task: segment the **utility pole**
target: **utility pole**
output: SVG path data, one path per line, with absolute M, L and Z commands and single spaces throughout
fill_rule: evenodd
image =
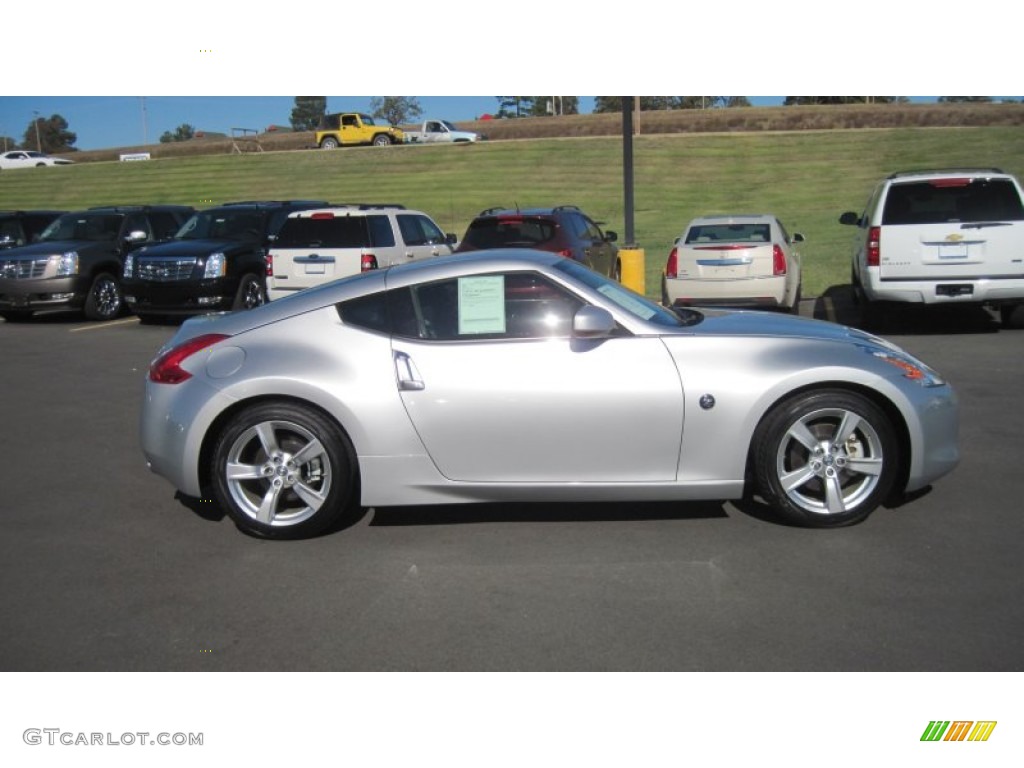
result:
M 39 113 L 36 109 L 33 112 L 35 118 L 34 120 L 35 130 L 37 142 L 37 151 L 42 152 L 39 125 Z
M 142 118 L 143 140 L 143 145 L 148 145 L 147 114 L 145 96 L 140 97 Z

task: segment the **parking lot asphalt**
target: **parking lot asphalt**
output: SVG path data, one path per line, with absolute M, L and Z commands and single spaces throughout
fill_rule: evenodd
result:
M 1022 578 L 1024 472 L 1020 468 L 1024 331 L 1002 331 L 985 311 L 902 313 L 884 333 L 941 371 L 958 388 L 962 409 L 962 465 L 927 491 L 852 528 L 816 532 L 777 525 L 752 503 L 493 505 L 368 510 L 357 524 L 328 536 L 300 542 L 268 542 L 244 536 L 212 506 L 177 498 L 172 487 L 146 469 L 136 437 L 144 371 L 157 348 L 174 333 L 174 326 L 142 326 L 133 318 L 93 325 L 71 314 L 42 315 L 32 323 L 0 324 L 0 422 L 3 426 L 0 663 L 1 671 L 280 670 L 869 670 L 1004 671 L 1024 669 Z M 804 314 L 833 315 L 844 308 L 827 298 L 805 303 Z

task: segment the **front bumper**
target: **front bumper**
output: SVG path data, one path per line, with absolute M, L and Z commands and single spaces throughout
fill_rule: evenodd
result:
M 76 275 L 67 277 L 35 279 L 16 279 L 0 278 L 0 309 L 8 309 L 29 311 L 56 308 L 80 308 L 84 305 L 90 285 L 89 276 Z
M 200 281 L 179 281 L 164 283 L 157 283 L 133 279 L 125 279 L 122 284 L 125 301 L 132 311 L 143 314 L 191 315 L 232 309 L 237 288 L 237 281 L 233 281 L 228 278 L 218 278 Z

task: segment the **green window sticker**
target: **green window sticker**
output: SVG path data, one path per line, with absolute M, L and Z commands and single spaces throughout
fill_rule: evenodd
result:
M 458 329 L 459 335 L 490 334 L 502 334 L 506 332 L 504 275 L 494 275 L 458 278 Z

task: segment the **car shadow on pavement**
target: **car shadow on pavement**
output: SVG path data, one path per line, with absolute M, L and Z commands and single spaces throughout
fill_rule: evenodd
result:
M 999 331 L 1000 325 L 995 314 L 978 305 L 930 305 L 899 303 L 882 303 L 874 305 L 866 312 L 854 300 L 852 286 L 845 284 L 828 287 L 823 294 L 813 300 L 813 308 L 810 314 L 817 319 L 827 320 L 882 335 L 941 335 L 994 333 Z M 808 314 L 806 307 L 802 313 Z
M 375 508 L 369 525 L 374 526 L 450 525 L 502 522 L 604 522 L 658 520 L 688 520 L 728 518 L 723 502 L 624 502 L 620 503 L 604 502 L 589 503 L 576 502 L 572 503 L 484 503 Z

